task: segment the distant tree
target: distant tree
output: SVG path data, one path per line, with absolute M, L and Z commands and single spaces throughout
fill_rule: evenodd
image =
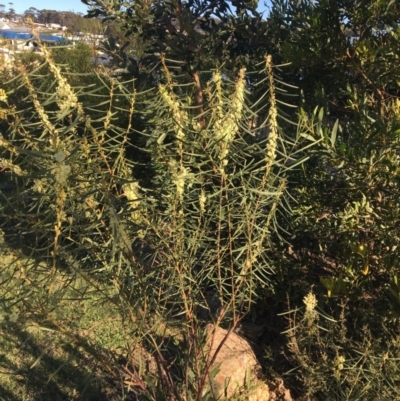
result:
M 59 12 L 55 10 L 51 10 L 43 9 L 38 12 L 38 22 L 45 24 L 51 23 L 55 23 L 60 24 L 61 19 L 60 18 L 60 12 Z
M 23 14 L 25 19 L 29 18 L 33 21 L 36 22 L 37 20 L 38 10 L 34 7 L 30 7 L 29 9 L 25 10 Z
M 34 16 L 35 20 L 40 23 L 45 24 L 53 23 L 68 27 L 69 31 L 74 32 L 81 31 L 90 33 L 99 34 L 103 32 L 103 28 L 101 22 L 96 18 L 89 20 L 84 19 L 83 14 L 79 13 L 75 13 L 70 11 L 63 11 L 51 10 L 45 9 L 39 10 L 33 7 L 31 7 L 23 13 L 25 17 L 30 17 Z
M 98 35 L 103 33 L 104 29 L 101 22 L 98 18 L 94 18 L 89 20 L 84 18 L 83 14 L 79 13 L 76 14 L 74 19 L 70 25 L 64 24 L 73 32 L 82 32 L 87 33 L 94 34 Z
M 123 3 L 118 0 L 107 2 L 100 0 L 81 0 L 89 6 L 87 18 L 102 17 L 104 21 L 115 21 L 123 34 L 141 50 L 141 54 L 125 57 L 126 70 L 137 78 L 137 85 L 151 85 L 159 80 L 157 70 L 160 66 L 160 54 L 165 54 L 165 59 L 168 66 L 182 83 L 192 82 L 196 86 L 193 103 L 200 115 L 202 113 L 203 91 L 205 83 L 210 77 L 208 73 L 201 73 L 217 67 L 226 75 L 233 78 L 239 68 L 244 66 L 252 71 L 268 52 L 268 26 L 257 11 L 258 1 L 236 0 L 231 2 L 224 0 L 195 0 L 186 2 L 179 0 L 164 1 L 158 0 L 133 0 Z M 119 49 L 127 48 L 124 43 Z M 113 50 L 118 51 L 118 46 Z
M 8 12 L 6 13 L 6 17 L 9 19 L 13 19 L 16 15 L 15 9 L 13 8 L 9 8 Z M 10 4 L 12 4 L 11 2 Z

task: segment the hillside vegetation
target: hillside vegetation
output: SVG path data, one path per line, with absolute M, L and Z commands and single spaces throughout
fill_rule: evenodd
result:
M 295 399 L 325 401 L 400 400 L 400 273 L 399 269 L 400 175 L 400 10 L 394 1 L 380 0 L 369 2 L 324 0 L 293 2 L 274 0 L 267 18 L 256 11 L 257 4 L 249 1 L 134 1 L 127 3 L 88 0 L 89 16 L 112 22 L 124 36 L 109 37 L 101 46 L 112 56 L 119 75 L 106 68 L 90 65 L 90 51 L 84 45 L 72 50 L 44 49 L 44 57 L 28 54 L 16 59 L 12 70 L 3 70 L 0 82 L 0 219 L 3 253 L 0 269 L 0 329 L 4 337 L 0 360 L 0 398 L 6 400 L 211 400 L 220 399 L 207 384 L 215 375 L 213 356 L 204 352 L 208 323 L 235 331 L 244 321 L 259 329 L 253 343 L 267 379 L 282 378 Z M 249 382 L 234 399 L 246 399 Z

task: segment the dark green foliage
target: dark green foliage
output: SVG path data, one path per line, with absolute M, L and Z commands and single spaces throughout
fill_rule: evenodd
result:
M 294 214 L 290 219 L 281 218 L 280 224 L 287 229 L 286 243 L 278 243 L 276 259 L 282 269 L 274 296 L 268 299 L 277 310 L 287 308 L 287 293 L 293 307 L 299 307 L 303 295 L 313 288 L 318 297 L 320 309 L 339 321 L 328 328 L 327 332 L 319 330 L 315 338 L 312 332 L 316 327 L 303 327 L 295 335 L 301 349 L 291 361 L 298 369 L 293 387 L 323 400 L 327 398 L 341 400 L 399 398 L 395 392 L 386 393 L 386 378 L 391 389 L 396 388 L 395 376 L 378 375 L 379 367 L 367 365 L 390 354 L 391 363 L 396 364 L 397 346 L 386 355 L 386 350 L 399 339 L 398 243 L 400 234 L 398 224 L 398 152 L 399 114 L 398 85 L 400 70 L 397 60 L 399 41 L 397 24 L 399 11 L 395 2 L 378 1 L 373 3 L 335 2 L 315 2 L 275 2 L 270 22 L 283 28 L 276 32 L 274 41 L 280 60 L 293 62 L 283 73 L 286 81 L 298 84 L 303 91 L 303 108 L 314 112 L 311 119 L 304 113 L 302 132 L 321 138 L 320 146 L 312 149 L 309 160 L 302 169 L 289 176 L 289 190 L 293 196 L 292 207 Z M 327 349 L 334 343 L 333 337 L 338 339 L 346 360 L 356 361 L 355 353 L 371 355 L 370 362 L 347 366 L 346 376 L 337 382 L 329 370 L 337 351 Z M 307 346 L 311 349 L 308 360 L 303 359 Z M 337 303 L 343 303 L 343 315 L 337 308 Z M 366 347 L 370 341 L 377 347 Z M 292 325 L 297 327 L 298 319 Z M 278 339 L 276 346 L 282 346 Z
M 68 73 L 77 73 L 86 74 L 90 72 L 93 68 L 93 63 L 91 59 L 94 55 L 94 46 L 83 43 L 78 42 L 71 48 L 66 46 L 51 50 L 54 60 L 57 64 L 66 65 Z
M 339 305 L 332 306 L 334 317 L 324 313 L 311 302 L 312 298 L 309 294 L 304 300 L 305 310 L 291 311 L 289 315 L 289 327 L 286 333 L 288 345 L 287 357 L 297 368 L 288 375 L 295 375 L 302 385 L 307 396 L 336 401 L 349 400 L 396 400 L 400 399 L 399 386 L 399 348 L 398 337 L 393 337 L 393 333 L 384 330 L 379 337 L 370 333 L 370 326 L 352 326 L 349 320 L 354 319 L 354 311 L 344 301 Z
M 90 7 L 87 17 L 103 16 L 105 22 L 110 20 L 118 25 L 129 41 L 134 42 L 137 50 L 126 55 L 125 64 L 130 74 L 147 82 L 148 87 L 152 87 L 160 78 L 160 70 L 159 55 L 164 53 L 166 62 L 171 71 L 180 82 L 196 82 L 201 91 L 205 83 L 203 79 L 197 80 L 201 71 L 208 71 L 217 67 L 225 74 L 233 78 L 233 72 L 244 65 L 250 70 L 256 70 L 256 64 L 262 60 L 267 51 L 269 30 L 267 22 L 262 20 L 261 16 L 256 10 L 256 2 L 237 1 L 232 4 L 224 0 L 216 1 L 201 1 L 183 2 L 179 0 L 170 2 L 154 1 L 149 2 L 138 0 L 123 4 L 116 2 L 106 4 L 101 1 L 85 1 Z
M 373 93 L 378 101 L 382 102 L 386 98 L 399 95 L 398 89 L 399 73 L 398 67 L 399 41 L 399 8 L 395 1 L 383 0 L 368 2 L 325 0 L 292 2 L 279 0 L 272 2 L 271 24 L 276 28 L 271 31 L 278 58 L 282 57 L 283 61 L 292 63 L 291 73 L 287 78 L 302 89 L 309 110 L 316 106 L 329 105 L 329 111 L 337 115 L 344 112 L 349 97 L 346 89 L 348 85 L 357 87 L 359 94 Z

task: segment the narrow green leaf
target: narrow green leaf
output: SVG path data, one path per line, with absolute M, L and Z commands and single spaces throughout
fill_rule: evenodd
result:
M 337 132 L 339 124 L 339 120 L 337 119 L 332 129 L 330 141 L 332 146 L 335 147 L 336 140 L 337 136 Z

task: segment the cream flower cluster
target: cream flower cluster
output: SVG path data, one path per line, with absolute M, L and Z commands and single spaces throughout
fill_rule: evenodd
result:
M 0 169 L 7 169 L 11 171 L 18 176 L 23 176 L 27 174 L 25 171 L 20 168 L 20 166 L 16 165 L 15 165 L 10 161 L 3 158 L 0 158 Z
M 182 200 L 185 186 L 185 183 L 188 177 L 191 175 L 188 169 L 184 167 L 180 166 L 177 165 L 176 161 L 172 159 L 172 160 L 169 161 L 169 165 L 170 171 L 172 175 L 172 180 L 173 182 L 176 186 L 176 192 L 180 200 Z
M 219 158 L 222 162 L 223 166 L 227 164 L 227 158 L 230 146 L 234 139 L 238 131 L 239 127 L 238 122 L 241 120 L 244 103 L 245 85 L 246 84 L 245 77 L 246 68 L 242 68 L 239 73 L 234 92 L 230 102 L 230 108 L 225 117 L 223 114 L 222 107 L 221 82 L 222 78 L 219 72 L 214 73 L 214 81 L 216 86 L 217 106 L 217 118 L 214 127 L 215 138 L 220 141 L 220 149 Z
M 308 326 L 312 326 L 314 322 L 318 319 L 318 313 L 315 309 L 317 305 L 317 300 L 315 296 L 316 295 L 311 292 L 309 292 L 303 299 L 303 303 L 305 304 L 306 308 L 305 312 L 305 316 L 304 316 Z
M 7 102 L 7 95 L 4 89 L 0 89 L 0 101 L 3 102 Z
M 317 300 L 315 296 L 316 295 L 311 292 L 310 292 L 304 297 L 303 302 L 306 307 L 306 314 L 307 312 L 309 313 L 315 310 L 315 309 L 317 305 Z
M 184 128 L 188 126 L 188 116 L 186 112 L 182 110 L 178 101 L 172 96 L 164 85 L 160 85 L 159 90 L 163 100 L 164 100 L 169 107 L 172 113 L 174 121 L 177 125 L 176 132 L 176 137 L 179 142 L 180 151 L 182 147 L 181 141 L 185 138 Z
M 53 173 L 55 177 L 55 179 L 59 184 L 63 184 L 66 182 L 71 171 L 71 167 L 68 165 L 64 163 L 66 156 L 62 151 L 57 151 L 59 152 L 55 153 L 54 157 L 57 163 L 55 167 L 53 169 Z
M 125 195 L 129 202 L 129 209 L 131 209 L 132 210 L 131 217 L 134 222 L 138 222 L 140 218 L 140 213 L 136 210 L 140 207 L 139 184 L 136 182 L 133 182 L 125 184 L 122 187 L 123 190 Z
M 399 122 L 400 122 L 400 101 L 399 99 L 395 99 L 392 103 L 391 107 L 396 120 Z
M 79 114 L 82 115 L 84 114 L 81 105 L 78 101 L 78 99 L 65 77 L 61 73 L 60 68 L 56 65 L 52 59 L 48 50 L 43 45 L 43 50 L 45 57 L 48 62 L 50 69 L 54 75 L 58 84 L 56 91 L 57 103 L 60 110 L 58 114 L 60 116 L 64 114 L 73 109 L 77 109 Z
M 269 126 L 270 130 L 266 147 L 266 170 L 268 174 L 275 160 L 276 154 L 278 136 L 277 107 L 275 95 L 275 88 L 273 71 L 272 66 L 272 59 L 271 55 L 266 55 L 266 68 L 269 80 L 270 105 L 269 114 Z
M 202 188 L 199 198 L 199 204 L 201 213 L 205 213 L 206 211 L 206 207 L 207 197 L 203 189 Z
M 24 67 L 21 65 L 19 68 L 22 75 L 28 88 L 29 92 L 35 108 L 45 128 L 51 135 L 51 139 L 53 148 L 56 149 L 58 148 L 59 144 L 58 130 L 55 127 L 50 121 L 48 116 L 46 112 L 39 101 L 34 88 Z

